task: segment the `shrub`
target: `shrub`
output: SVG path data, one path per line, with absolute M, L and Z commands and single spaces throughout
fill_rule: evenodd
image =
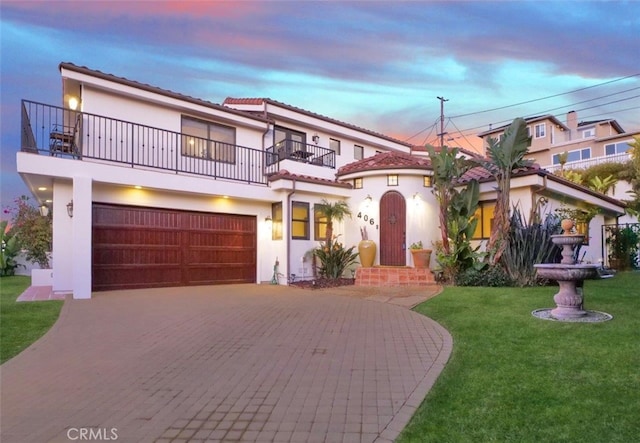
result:
M 551 235 L 559 233 L 560 220 L 558 216 L 550 213 L 542 223 L 527 223 L 523 218 L 519 209 L 515 208 L 511 219 L 510 242 L 501 259 L 501 263 L 515 285 L 520 286 L 533 286 L 539 283 L 536 271 L 533 265 L 540 263 L 555 263 L 560 252 L 560 248 L 551 242 Z
M 341 277 L 345 270 L 351 265 L 357 262 L 358 253 L 354 251 L 355 246 L 345 249 L 343 245 L 334 239 L 330 242 L 322 242 L 320 246 L 314 250 L 314 255 L 319 259 L 320 263 L 319 273 L 321 277 L 332 279 L 337 279 Z
M 458 274 L 455 279 L 456 286 L 472 286 L 495 287 L 513 286 L 513 282 L 501 265 L 487 266 L 484 270 L 480 271 L 474 268 L 470 268 Z
M 16 237 L 18 246 L 26 251 L 26 259 L 33 263 L 37 263 L 43 268 L 49 268 L 49 259 L 48 254 L 51 250 L 52 232 L 51 214 L 45 217 L 41 215 L 39 209 L 31 205 L 28 197 L 23 196 L 15 200 L 15 208 L 3 211 L 13 215 L 12 221 L 13 223 L 10 233 Z
M 19 246 L 18 248 L 17 238 L 7 231 L 8 222 L 3 220 L 0 224 L 0 244 L 1 248 L 0 259 L 0 276 L 9 276 L 15 274 L 15 269 L 19 266 L 15 259 L 19 252 Z

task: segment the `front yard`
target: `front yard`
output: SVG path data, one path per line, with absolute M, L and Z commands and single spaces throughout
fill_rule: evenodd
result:
M 1 364 L 18 354 L 48 331 L 58 318 L 63 301 L 26 302 L 17 304 L 16 299 L 30 285 L 30 277 L 20 276 L 0 277 L 0 364 Z
M 452 356 L 432 390 L 400 437 L 398 442 L 624 442 L 639 441 L 640 423 L 640 272 L 626 272 L 609 279 L 585 282 L 585 308 L 613 314 L 613 320 L 599 324 L 553 322 L 532 317 L 531 311 L 554 306 L 552 298 L 558 287 L 521 288 L 477 288 L 447 287 L 442 294 L 418 306 L 415 310 L 439 322 L 450 331 L 454 340 Z

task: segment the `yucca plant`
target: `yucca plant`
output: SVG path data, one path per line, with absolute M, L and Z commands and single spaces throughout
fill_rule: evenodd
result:
M 525 220 L 518 208 L 514 208 L 512 214 L 510 222 L 510 240 L 502 255 L 500 262 L 516 286 L 534 286 L 539 282 L 533 264 L 544 263 L 556 263 L 561 249 L 551 242 L 551 235 L 560 233 L 560 218 L 554 214 L 549 214 L 542 223 L 531 223 Z

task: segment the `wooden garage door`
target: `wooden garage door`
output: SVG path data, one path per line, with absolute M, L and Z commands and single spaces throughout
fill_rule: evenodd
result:
M 239 283 L 254 283 L 256 279 L 256 218 L 251 216 L 190 212 L 100 204 L 93 204 L 92 253 L 92 279 L 94 291 L 119 289 L 197 285 Z

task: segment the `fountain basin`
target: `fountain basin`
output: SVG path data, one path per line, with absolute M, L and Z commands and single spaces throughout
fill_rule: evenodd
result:
M 559 234 L 557 235 L 551 235 L 551 241 L 555 244 L 560 246 L 565 245 L 573 245 L 582 244 L 584 241 L 584 234 Z
M 597 276 L 597 271 L 598 265 L 590 264 L 548 264 L 545 263 L 541 264 L 535 264 L 534 266 L 537 270 L 537 275 L 543 278 L 560 281 L 578 281 L 593 278 Z

